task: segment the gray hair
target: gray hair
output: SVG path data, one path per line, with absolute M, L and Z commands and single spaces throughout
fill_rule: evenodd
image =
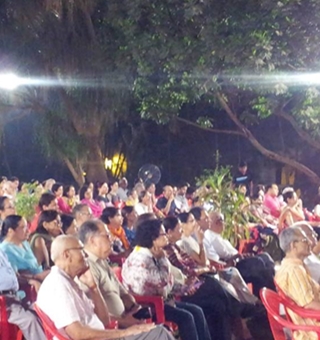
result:
M 99 229 L 98 224 L 103 222 L 97 219 L 95 220 L 89 220 L 83 223 L 80 227 L 78 231 L 78 236 L 81 242 L 85 245 L 86 245 L 90 237 L 93 236 L 99 232 Z
M 295 227 L 290 227 L 285 229 L 280 233 L 279 238 L 280 248 L 286 253 L 290 251 L 290 247 L 291 243 L 292 243 L 298 239 L 297 236 L 297 232 L 302 232 L 300 228 L 297 226 L 293 226 Z
M 75 236 L 71 235 L 58 235 L 53 241 L 51 245 L 51 260 L 55 263 L 67 248 L 70 241 L 75 240 L 78 242 L 78 240 Z
M 80 203 L 80 204 L 75 205 L 72 211 L 73 216 L 76 217 L 77 214 L 82 212 L 83 208 L 87 207 L 89 207 L 85 204 Z

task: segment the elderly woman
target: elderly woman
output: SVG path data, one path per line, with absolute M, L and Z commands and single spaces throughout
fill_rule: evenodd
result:
M 183 340 L 205 339 L 210 339 L 210 336 L 204 315 L 200 308 L 192 304 L 181 302 L 175 302 L 170 295 L 174 285 L 174 279 L 170 269 L 170 265 L 163 251 L 163 247 L 167 245 L 168 241 L 165 231 L 160 220 L 147 220 L 139 224 L 137 229 L 135 241 L 136 246 L 123 265 L 122 275 L 124 284 L 135 294 L 140 295 L 153 295 L 165 297 L 165 314 L 166 320 L 175 322 L 178 326 L 180 335 Z
M 36 257 L 39 265 L 41 265 L 45 269 L 49 269 L 53 264 L 53 263 L 50 257 L 50 252 L 51 244 L 55 237 L 62 233 L 61 224 L 61 219 L 57 211 L 53 210 L 48 210 L 41 212 L 37 228 L 34 234 L 31 235 L 30 245 L 32 250 Z
M 42 266 L 38 264 L 37 258 L 35 257 L 27 240 L 28 236 L 28 231 L 26 222 L 23 217 L 16 215 L 10 215 L 4 220 L 1 232 L 1 234 L 4 240 L 0 245 L 0 249 L 5 252 L 11 264 L 15 271 L 20 273 L 23 276 L 29 279 L 35 279 L 41 281 L 48 275 L 48 271 L 43 271 Z

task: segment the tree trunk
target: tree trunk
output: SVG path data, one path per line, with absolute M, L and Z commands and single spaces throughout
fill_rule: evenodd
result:
M 64 161 L 75 180 L 79 186 L 80 187 L 82 187 L 85 182 L 83 171 L 82 167 L 79 165 L 75 167 L 72 163 L 67 157 L 63 156 L 60 157 L 64 160 Z
M 93 137 L 87 137 L 88 153 L 87 158 L 87 162 L 85 166 L 87 180 L 90 182 L 97 182 L 95 181 L 103 182 L 107 182 L 108 180 L 107 174 L 104 165 L 104 159 L 99 142 L 99 138 Z
M 295 169 L 301 173 L 305 174 L 312 182 L 318 185 L 320 184 L 320 177 L 314 172 L 310 169 L 304 165 L 288 157 L 274 152 L 267 149 L 262 145 L 259 142 L 254 136 L 249 129 L 246 128 L 241 122 L 236 115 L 231 109 L 224 98 L 222 94 L 216 93 L 217 97 L 223 109 L 225 110 L 229 117 L 235 124 L 238 128 L 256 149 L 260 151 L 263 155 L 269 158 L 290 166 Z

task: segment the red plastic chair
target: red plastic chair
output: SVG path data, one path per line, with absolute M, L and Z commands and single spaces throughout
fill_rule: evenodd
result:
M 67 340 L 70 338 L 66 338 L 59 333 L 52 320 L 35 304 L 34 303 L 34 307 L 36 312 L 40 319 L 41 319 L 46 336 L 47 340 L 51 340 L 54 338 L 58 340 Z M 105 328 L 108 329 L 117 329 L 118 327 L 118 322 L 116 321 L 111 321 L 109 325 Z
M 320 320 L 320 311 L 318 310 L 307 309 L 303 307 L 298 306 L 291 298 L 287 296 L 281 288 L 275 283 L 275 284 L 278 294 L 281 298 L 283 302 L 282 302 L 285 308 L 287 318 L 292 322 L 293 321 L 291 318 L 290 313 L 289 315 L 288 310 L 290 310 L 299 315 L 300 317 L 305 318 Z
M 320 338 L 320 326 L 297 325 L 287 320 L 282 316 L 280 314 L 279 309 L 281 305 L 285 305 L 285 302 L 278 294 L 271 290 L 264 287 L 260 292 L 260 296 L 262 301 L 267 311 L 270 326 L 275 340 L 286 340 L 286 336 L 284 330 L 284 328 L 288 329 L 292 331 L 304 331 L 309 332 L 311 331 L 317 333 L 319 340 Z M 318 318 L 320 317 L 320 313 L 318 311 Z M 310 318 L 310 315 L 307 317 Z
M 52 340 L 55 336 L 55 339 L 60 340 L 68 340 L 68 339 L 62 336 L 55 326 L 52 320 L 35 304 L 34 303 L 34 307 L 37 314 L 41 320 L 46 336 L 47 340 Z
M 6 306 L 5 296 L 0 296 L 0 319 L 1 317 L 0 324 L 0 340 L 11 340 L 15 339 L 17 340 L 21 340 L 23 339 L 23 335 L 20 329 L 15 325 L 8 322 L 8 317 L 7 313 Z

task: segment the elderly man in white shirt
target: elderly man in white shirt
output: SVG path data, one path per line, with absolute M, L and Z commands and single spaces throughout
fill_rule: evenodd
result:
M 17 293 L 19 288 L 19 284 L 16 275 L 7 258 L 4 252 L 0 249 L 0 295 L 4 295 L 6 303 L 8 314 L 8 322 L 17 325 L 21 330 L 26 340 L 31 340 L 36 339 L 43 340 L 47 339 L 40 323 L 34 311 L 29 308 L 28 306 L 24 306 L 19 299 Z
M 228 266 L 236 266 L 245 281 L 253 283 L 253 293 L 257 296 L 259 296 L 259 292 L 262 287 L 266 287 L 275 290 L 273 279 L 274 275 L 274 263 L 270 256 L 266 253 L 255 256 L 248 254 L 241 254 L 232 246 L 230 242 L 222 237 L 222 233 L 224 229 L 224 216 L 218 212 L 213 212 L 211 215 L 211 223 L 209 223 L 209 228 L 205 230 L 203 243 L 208 259 L 218 262 L 222 262 Z
M 157 327 L 153 324 L 142 324 L 134 325 L 125 329 L 104 329 L 110 322 L 110 317 L 108 309 L 102 297 L 99 289 L 94 279 L 88 266 L 82 244 L 76 237 L 68 235 L 60 235 L 53 242 L 51 248 L 51 256 L 55 265 L 40 287 L 37 300 L 38 307 L 52 320 L 56 327 L 62 335 L 74 340 L 114 339 L 135 340 L 172 340 L 171 335 L 162 327 Z M 77 277 L 88 289 L 89 299 L 73 280 Z

